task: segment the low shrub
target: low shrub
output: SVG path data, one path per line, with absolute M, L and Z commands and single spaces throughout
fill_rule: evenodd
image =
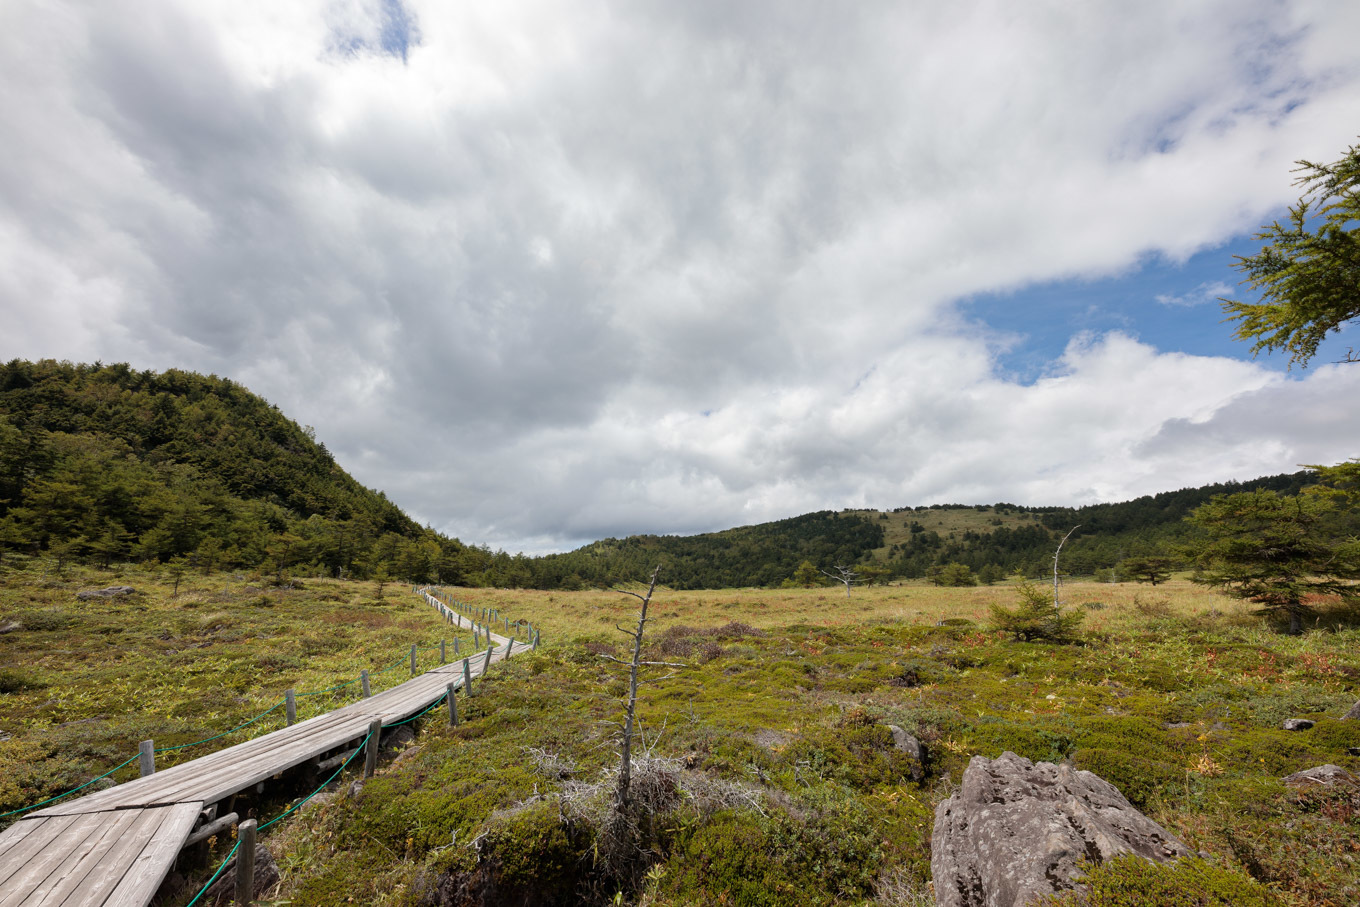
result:
M 1242 873 L 1212 865 L 1201 859 L 1185 859 L 1160 865 L 1134 855 L 1124 855 L 1097 866 L 1086 866 L 1081 881 L 1086 888 L 1039 900 L 1036 907 L 1145 907 L 1152 904 L 1161 907 L 1264 907 L 1274 902 L 1266 889 Z

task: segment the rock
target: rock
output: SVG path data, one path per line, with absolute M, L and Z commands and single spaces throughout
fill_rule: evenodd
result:
M 1075 887 L 1079 860 L 1099 863 L 1129 852 L 1160 863 L 1192 854 L 1192 850 L 1133 807 L 1117 788 L 1092 773 L 1074 769 L 1070 764 L 1033 763 L 1008 751 L 995 760 L 972 757 L 957 793 L 937 807 L 933 832 L 931 864 L 937 907 L 1019 907 L 1032 899 Z
M 1341 718 L 1341 720 L 1360 720 L 1360 701 L 1357 701 Z
M 384 756 L 399 753 L 415 742 L 416 735 L 409 725 L 402 725 L 385 735 L 381 743 L 381 748 Z
M 1313 720 L 1294 718 L 1284 720 L 1283 725 L 1283 729 L 1290 731 L 1301 731 L 1311 729 L 1314 725 Z
M 914 780 L 919 781 L 924 778 L 927 753 L 923 744 L 911 734 L 896 725 L 887 725 L 893 739 L 894 749 L 907 755 L 914 761 L 910 771 Z
M 1317 785 L 1330 787 L 1339 784 L 1354 786 L 1360 786 L 1360 782 L 1349 772 L 1335 765 L 1326 764 L 1306 770 L 1294 773 L 1281 779 L 1285 784 L 1308 787 Z
M 412 745 L 400 752 L 393 761 L 393 766 L 399 765 L 413 758 L 421 752 L 423 747 L 419 745 Z
M 90 590 L 82 591 L 77 594 L 77 599 L 82 601 L 100 598 L 108 598 L 133 594 L 137 591 L 131 586 L 113 586 L 98 590 Z
M 282 878 L 277 863 L 267 848 L 261 844 L 257 844 L 255 851 L 253 896 L 257 899 L 263 899 Z M 237 857 L 233 856 L 215 883 L 209 888 L 201 902 L 219 907 L 225 907 L 234 903 L 235 885 L 235 866 Z
M 4 634 L 23 629 L 23 624 L 17 620 L 13 619 L 8 619 L 0 622 L 0 634 Z
M 1349 755 L 1354 756 L 1360 756 L 1360 747 L 1348 747 L 1347 751 Z

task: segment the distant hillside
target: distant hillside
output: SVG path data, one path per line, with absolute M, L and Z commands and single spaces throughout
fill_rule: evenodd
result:
M 1004 503 L 989 505 L 935 505 L 890 511 L 850 511 L 846 513 L 879 520 L 885 531 L 885 544 L 873 552 L 873 559 L 886 565 L 893 575 L 908 578 L 926 577 L 933 569 L 949 563 L 965 563 L 977 573 L 991 567 L 993 573 L 1007 574 L 1019 571 L 1035 576 L 1051 569 L 1054 547 L 1068 530 L 1078 527 L 1062 551 L 1062 571 L 1083 576 L 1114 568 L 1125 558 L 1164 552 L 1189 537 L 1192 529 L 1183 518 L 1214 496 L 1262 488 L 1292 496 L 1314 481 L 1314 473 L 1302 471 L 1239 482 L 1226 482 L 1144 496 L 1128 502 L 1071 507 L 1028 507 Z
M 128 559 L 186 562 L 206 570 L 224 567 L 306 567 L 336 575 L 367 575 L 384 569 L 394 575 L 436 579 L 441 561 L 446 567 L 481 566 L 483 552 L 470 551 L 473 564 L 459 565 L 465 547 L 420 527 L 382 494 L 363 487 L 336 464 L 324 446 L 275 407 L 231 380 L 174 370 L 158 374 L 117 365 L 14 361 L 0 367 L 0 547 L 105 563 Z
M 575 588 L 644 578 L 658 565 L 663 567 L 662 580 L 668 586 L 679 589 L 722 588 L 777 585 L 789 577 L 804 559 L 823 566 L 856 563 L 884 544 L 884 529 L 878 522 L 859 515 L 824 511 L 768 523 L 691 536 L 639 536 L 595 542 L 573 552 L 534 559 L 531 566 L 540 588 Z

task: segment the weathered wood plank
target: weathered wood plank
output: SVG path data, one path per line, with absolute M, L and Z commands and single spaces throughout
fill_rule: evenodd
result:
M 142 907 L 149 902 L 164 879 L 191 830 L 203 803 L 197 802 L 179 804 L 169 808 L 149 841 L 124 873 L 121 881 L 105 903 L 109 907 Z
M 79 902 L 78 893 L 84 889 L 86 879 L 108 852 L 119 843 L 138 817 L 138 812 L 132 810 L 109 815 L 97 814 L 81 817 L 82 821 L 90 825 L 90 833 L 79 847 L 73 848 L 62 862 L 53 871 L 44 883 L 34 888 L 21 903 L 22 907 L 61 907 Z
M 76 817 L 60 817 L 55 819 L 45 820 L 26 819 L 25 822 L 40 822 L 39 826 L 30 830 L 5 856 L 4 860 L 0 862 L 0 891 L 5 891 L 19 884 L 18 876 L 30 862 L 38 859 L 50 849 L 50 845 L 70 826 L 76 821 Z

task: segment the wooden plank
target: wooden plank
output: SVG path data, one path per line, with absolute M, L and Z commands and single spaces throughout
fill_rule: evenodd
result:
M 121 902 L 110 900 L 111 893 L 122 883 L 124 874 L 153 838 L 164 817 L 167 807 L 155 807 L 146 809 L 125 811 L 133 816 L 132 821 L 113 842 L 93 863 L 85 874 L 85 883 L 64 902 L 62 907 L 142 907 L 150 897 L 140 902 Z M 96 814 L 109 819 L 116 817 L 118 813 Z
M 105 903 L 110 907 L 144 907 L 152 898 L 172 866 L 175 859 L 192 829 L 203 803 L 193 802 L 169 807 L 149 841 L 124 873 L 120 882 Z
M 85 887 L 86 878 L 106 853 L 114 847 L 136 820 L 139 811 L 131 810 L 108 814 L 92 814 L 80 818 L 90 824 L 90 833 L 79 848 L 74 848 L 43 884 L 33 889 L 26 899 L 20 902 L 23 907 L 59 907 L 68 903 L 79 903 L 78 893 Z
M 38 816 L 67 815 L 92 811 L 168 804 L 194 799 L 213 802 L 218 798 L 209 793 L 219 789 L 223 780 L 239 775 L 248 777 L 231 794 L 347 740 L 346 735 L 362 734 L 362 723 L 334 711 L 307 721 L 164 770 L 153 775 L 39 811 Z
M 4 857 L 6 853 L 18 846 L 21 841 L 44 826 L 44 819 L 29 816 L 17 822 L 0 834 L 0 858 Z
M 54 819 L 35 820 L 31 819 L 23 820 L 27 822 L 39 821 L 41 825 L 33 829 L 8 852 L 4 861 L 0 863 L 0 891 L 5 891 L 12 885 L 18 885 L 16 878 L 32 860 L 38 859 L 65 830 L 76 821 L 76 817 L 59 817 Z

